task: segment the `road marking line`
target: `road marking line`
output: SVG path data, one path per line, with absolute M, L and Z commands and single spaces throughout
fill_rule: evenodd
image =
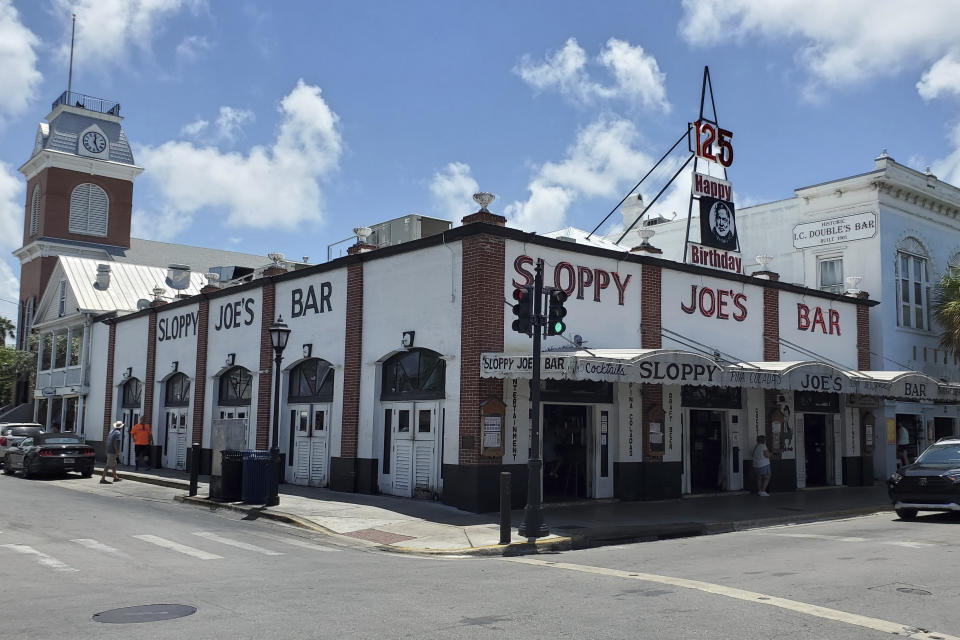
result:
M 868 538 L 856 537 L 849 537 L 818 534 L 812 534 L 796 533 L 794 534 L 772 534 L 781 537 L 806 538 L 845 542 L 866 542 Z
M 2 547 L 7 548 L 19 553 L 33 556 L 39 564 L 58 571 L 65 572 L 77 572 L 78 570 L 55 558 L 41 552 L 27 545 L 13 544 L 3 544 Z
M 259 532 L 250 532 L 255 535 L 294 546 L 310 549 L 323 552 L 340 552 L 340 549 L 331 548 L 319 545 L 319 544 L 296 539 L 288 539 L 278 535 Z
M 193 557 L 204 560 L 222 559 L 223 557 L 219 555 L 211 553 L 192 547 L 178 543 L 157 536 L 146 534 L 141 535 L 134 535 L 135 538 Z
M 646 573 L 625 571 L 577 564 L 546 561 L 537 558 L 505 558 L 506 561 L 628 579 L 638 580 L 700 591 L 764 605 L 772 606 L 804 614 L 919 640 L 960 640 L 957 636 L 925 630 L 902 624 L 782 598 L 701 581 Z
M 910 548 L 922 548 L 931 547 L 936 545 L 932 543 L 928 543 L 905 541 L 881 541 L 882 544 L 885 544 Z
M 89 549 L 126 557 L 130 557 L 127 554 L 115 548 L 100 542 L 94 539 L 72 539 L 71 541 Z
M 255 545 L 235 540 L 228 538 L 222 537 L 212 532 L 203 531 L 193 532 L 193 534 L 219 543 L 270 556 L 284 555 L 283 553 L 271 550 Z

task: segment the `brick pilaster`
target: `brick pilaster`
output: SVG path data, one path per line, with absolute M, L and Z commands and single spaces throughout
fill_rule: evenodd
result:
M 655 265 L 643 264 L 641 268 L 641 348 L 648 349 L 657 349 L 662 348 L 662 337 L 661 332 L 662 326 L 661 307 L 662 297 L 661 293 L 662 271 L 660 267 Z
M 116 324 L 112 322 L 109 325 L 108 349 L 106 371 L 103 423 L 103 441 L 105 441 L 113 419 L 114 369 L 114 360 L 116 336 Z
M 271 338 L 269 328 L 275 318 L 275 285 L 271 282 L 266 282 L 262 287 L 262 306 L 259 369 L 258 379 L 256 448 L 262 450 L 270 447 L 271 439 L 271 409 L 273 390 L 273 366 L 274 358 Z
M 148 318 L 148 330 L 145 369 L 145 385 L 143 391 L 143 417 L 153 425 L 153 409 L 155 389 L 155 364 L 157 319 L 157 315 L 155 311 L 151 311 Z
M 857 345 L 858 369 L 862 371 L 871 370 L 870 336 L 869 307 L 861 304 L 857 306 Z M 861 297 L 867 298 L 866 292 L 862 292 Z
M 199 301 L 197 329 L 197 353 L 195 375 L 193 386 L 194 390 L 193 424 L 192 429 L 192 443 L 202 443 L 205 395 L 207 377 L 207 356 L 208 338 L 209 300 L 204 298 Z
M 359 414 L 362 359 L 363 303 L 363 265 L 361 261 L 348 266 L 347 275 L 345 340 L 343 386 L 343 407 L 341 437 L 341 458 L 356 458 L 358 449 Z
M 463 240 L 461 303 L 461 340 L 459 429 L 460 440 L 459 464 L 500 463 L 499 459 L 481 456 L 480 402 L 490 397 L 503 399 L 503 380 L 480 378 L 480 353 L 502 351 L 504 347 L 504 311 L 505 243 L 503 238 L 484 235 L 473 235 Z M 463 219 L 468 224 L 469 216 Z M 487 213 L 483 217 L 494 215 Z
M 779 290 L 772 287 L 764 287 L 763 296 L 763 361 L 779 361 L 780 356 L 779 333 L 780 320 L 779 303 Z

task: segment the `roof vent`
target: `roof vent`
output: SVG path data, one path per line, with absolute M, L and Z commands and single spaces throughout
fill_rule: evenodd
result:
M 96 288 L 100 290 L 107 290 L 110 284 L 110 280 L 111 268 L 109 264 L 98 264 L 97 267 L 96 284 Z
M 171 288 L 175 290 L 180 291 L 188 288 L 190 284 L 190 267 L 182 264 L 169 264 L 166 279 L 166 284 Z

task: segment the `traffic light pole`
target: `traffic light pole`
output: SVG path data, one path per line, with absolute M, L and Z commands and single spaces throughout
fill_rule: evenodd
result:
M 542 474 L 543 464 L 540 453 L 540 410 L 541 340 L 543 328 L 542 312 L 543 308 L 543 264 L 538 262 L 535 271 L 533 318 L 532 317 L 533 339 L 531 393 L 531 451 L 528 463 L 528 496 L 524 514 L 524 520 L 518 529 L 519 535 L 530 540 L 546 536 L 550 533 L 543 519 L 542 502 Z

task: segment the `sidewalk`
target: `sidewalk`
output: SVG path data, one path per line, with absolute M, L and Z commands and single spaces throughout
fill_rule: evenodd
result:
M 499 545 L 498 513 L 472 514 L 438 502 L 379 495 L 354 494 L 288 484 L 280 484 L 280 504 L 277 508 L 207 500 L 209 476 L 201 476 L 197 497 L 177 496 L 176 500 L 213 508 L 236 510 L 255 517 L 269 518 L 330 535 L 365 541 L 384 550 L 409 553 L 456 555 L 496 555 L 599 546 L 626 542 L 722 533 L 762 526 L 815 521 L 892 510 L 884 486 L 824 488 L 773 494 L 768 499 L 745 493 L 716 495 L 652 502 L 591 501 L 567 505 L 545 505 L 544 516 L 552 534 L 532 545 L 517 535 L 516 526 L 523 521 L 523 510 L 512 511 L 512 545 Z M 189 474 L 168 468 L 136 473 L 129 467 L 119 467 L 120 478 L 189 490 Z

